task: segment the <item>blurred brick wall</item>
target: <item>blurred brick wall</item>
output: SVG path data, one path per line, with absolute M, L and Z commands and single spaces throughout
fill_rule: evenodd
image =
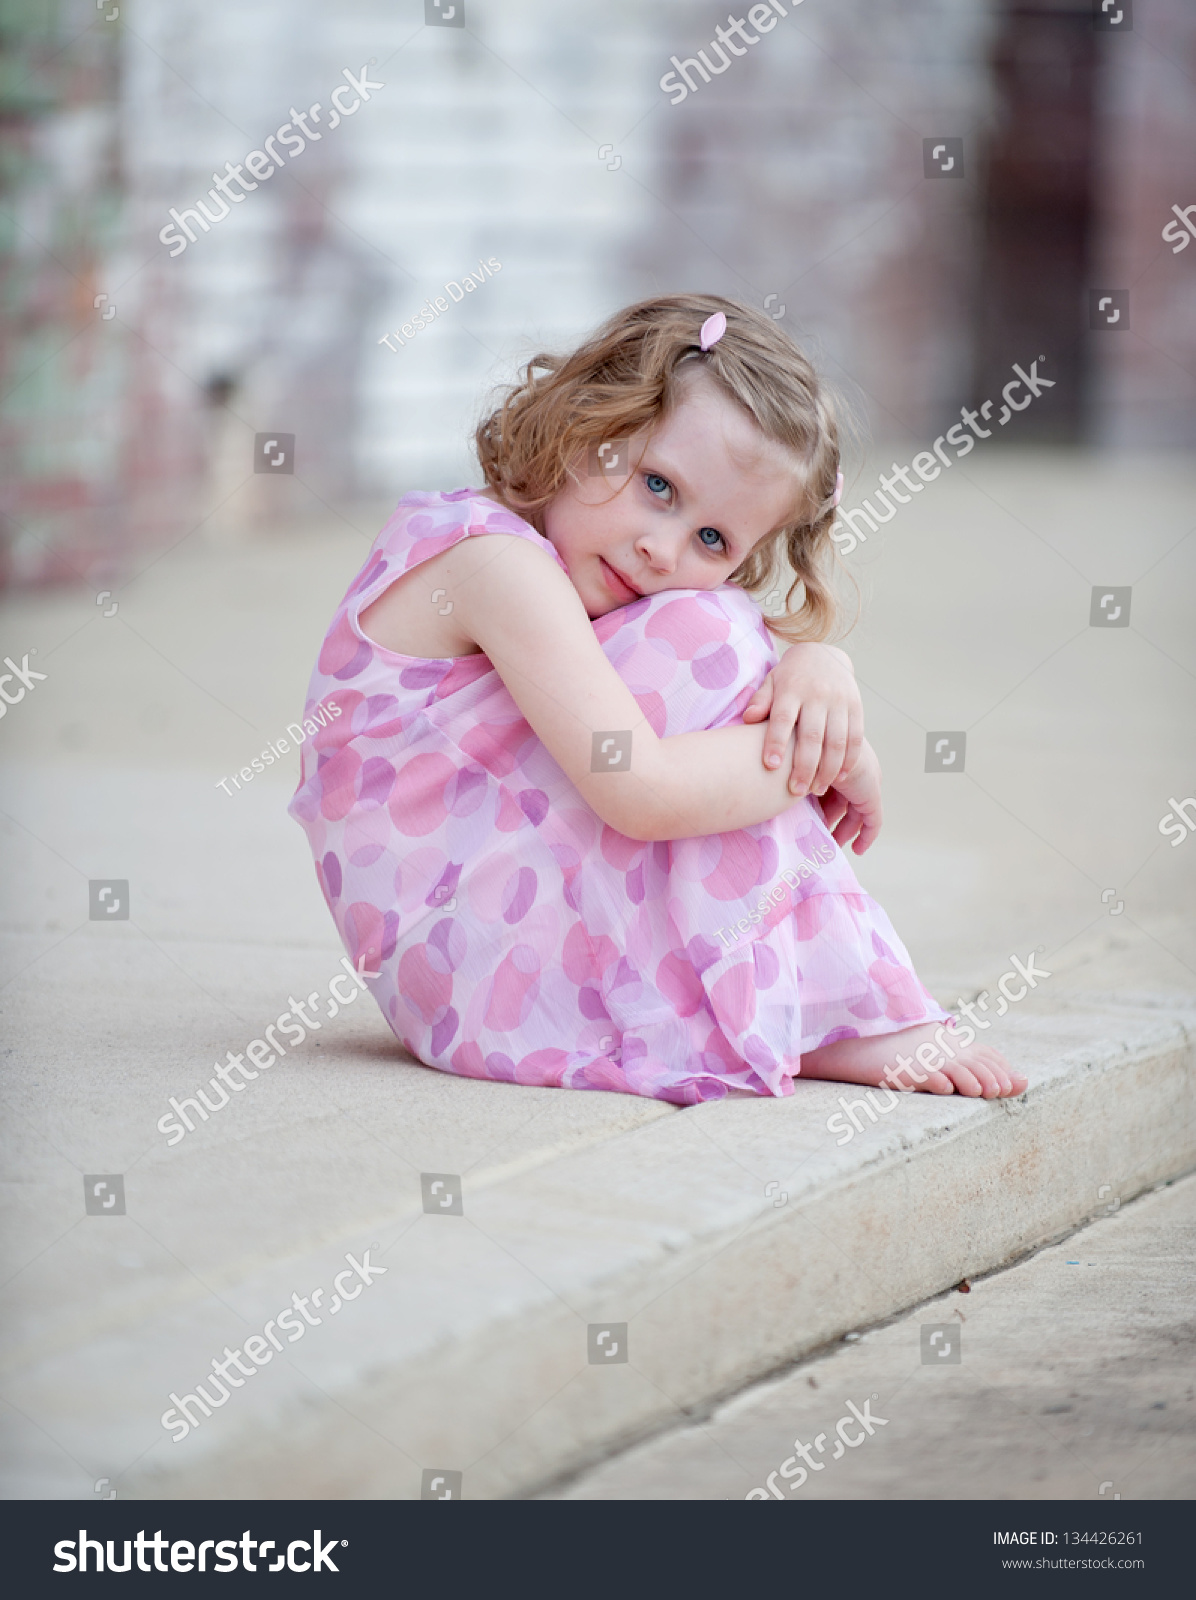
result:
M 1090 196 L 1067 249 L 1045 248 L 1028 269 L 1012 223 L 1017 177 L 1001 214 L 986 186 L 1008 108 L 1000 54 L 1043 51 L 1009 16 L 1036 0 L 806 0 L 677 106 L 658 85 L 671 60 L 708 51 L 725 11 L 693 0 L 614 0 L 598 14 L 541 0 L 466 0 L 467 28 L 425 27 L 422 0 L 127 0 L 115 21 L 80 0 L 59 0 L 21 47 L 26 65 L 6 80 L 6 170 L 16 222 L 3 281 L 10 335 L 4 411 L 7 572 L 24 581 L 97 572 L 188 537 L 229 536 L 267 518 L 284 525 L 354 498 L 471 479 L 469 439 L 487 388 L 537 348 L 565 348 L 615 306 L 652 293 L 702 287 L 768 305 L 836 378 L 875 437 L 926 439 L 987 381 L 984 352 L 1031 360 L 1018 329 L 1044 317 L 1075 349 L 1072 418 L 1060 431 L 1116 445 L 1185 445 L 1196 431 L 1196 244 L 1178 255 L 1159 237 L 1173 206 L 1196 202 L 1196 6 L 1189 0 L 1138 0 L 1132 32 L 1076 42 L 1092 82 L 1071 91 L 1068 196 L 1087 174 Z M 174 259 L 157 237 L 171 207 L 192 206 L 220 172 L 370 59 L 386 88 Z M 396 353 L 378 342 L 446 284 L 493 256 L 503 268 Z M 1089 331 L 1086 298 L 1090 286 L 1130 289 L 1130 330 Z M 254 433 L 296 434 L 294 478 L 253 474 Z M 964 177 L 925 177 L 923 139 L 962 139 Z M 1041 126 L 1017 159 L 1056 167 L 1047 85 Z M 991 262 L 1014 262 L 993 343 Z M 1041 0 L 1081 31 L 1091 26 L 1090 0 Z M 1019 438 L 1050 437 L 1046 405 L 1018 420 Z
M 17 582 L 81 576 L 87 563 L 120 546 L 123 414 L 129 387 L 129 353 L 108 301 L 94 302 L 106 290 L 102 263 L 118 226 L 121 198 L 117 112 L 119 101 L 119 42 L 117 33 L 91 24 L 96 11 L 81 0 L 67 0 L 58 6 L 6 6 L 0 86 L 0 301 L 5 327 L 0 349 L 0 579 Z
M 359 420 L 359 368 L 377 273 L 363 244 L 338 217 L 337 201 L 353 158 L 343 130 L 314 142 L 202 232 L 178 255 L 158 239 L 173 209 L 183 213 L 201 199 L 216 213 L 208 192 L 214 178 L 292 120 L 290 111 L 326 101 L 340 73 L 328 41 L 328 17 L 318 0 L 249 0 L 244 4 L 201 4 L 196 0 L 134 0 L 125 47 L 124 139 L 128 177 L 127 256 L 140 263 L 134 274 L 143 374 L 194 443 L 189 472 L 183 484 L 191 529 L 203 537 L 252 524 L 270 514 L 283 520 L 344 499 L 354 492 L 353 443 Z M 296 434 L 300 459 L 294 477 L 263 479 L 254 473 L 253 439 L 256 432 Z
M 983 136 L 980 165 L 984 212 L 975 273 L 973 398 L 997 394 L 1009 377 L 1011 364 L 1037 360 L 1053 384 L 1017 422 L 1015 438 L 1070 444 L 1082 439 L 1086 424 L 1085 397 L 1090 364 L 1087 331 L 1087 286 L 1095 229 L 1094 158 L 1097 120 L 1096 95 L 1100 37 L 1093 25 L 1092 0 L 999 0 L 992 52 L 994 107 Z
M 1090 287 L 1130 291 L 1130 329 L 1089 334 L 1091 349 L 1090 435 L 1096 443 L 1151 449 L 1196 446 L 1196 237 L 1179 254 L 1161 234 L 1176 219 L 1171 207 L 1196 205 L 1196 3 L 1192 0 L 1135 0 L 1131 33 L 1101 35 L 1095 187 L 1097 223 Z
M 685 288 L 713 288 L 785 311 L 785 325 L 827 363 L 875 435 L 923 437 L 933 418 L 965 396 L 970 367 L 969 301 L 979 202 L 976 168 L 977 135 L 989 108 L 988 51 L 991 21 L 984 0 L 837 0 L 833 6 L 806 1 L 718 77 L 684 99 L 655 110 L 651 123 L 661 151 L 660 206 L 650 233 L 639 241 L 640 257 L 658 281 Z M 723 14 L 714 8 L 680 3 L 668 6 L 670 26 L 662 67 L 706 49 Z M 923 138 L 963 138 L 963 177 L 924 178 Z

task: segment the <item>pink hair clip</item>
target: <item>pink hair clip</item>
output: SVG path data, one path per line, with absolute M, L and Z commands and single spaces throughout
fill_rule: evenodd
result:
M 838 506 L 840 502 L 844 485 L 844 476 L 841 470 L 837 474 L 836 485 L 832 501 L 832 509 Z
M 727 324 L 725 315 L 721 312 L 715 312 L 703 324 L 700 331 L 700 348 L 704 352 L 710 349 L 725 333 Z

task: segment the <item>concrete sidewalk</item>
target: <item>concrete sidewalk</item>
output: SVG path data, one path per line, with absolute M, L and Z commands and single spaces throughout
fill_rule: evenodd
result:
M 854 650 L 887 783 L 887 830 L 859 874 L 888 910 L 931 988 L 948 1006 L 972 997 L 1030 951 L 1051 974 L 996 1026 L 1032 1087 L 1015 1105 L 910 1097 L 841 1146 L 826 1121 L 840 1110 L 841 1087 L 808 1082 L 784 1103 L 731 1102 L 683 1111 L 656 1102 L 453 1080 L 406 1061 L 369 998 L 329 1014 L 326 999 L 341 956 L 301 832 L 284 814 L 292 781 L 266 772 L 230 796 L 218 787 L 294 718 L 328 616 L 381 520 L 206 548 L 197 535 L 118 591 L 119 611 L 106 618 L 91 594 L 65 590 L 6 603 L 3 649 L 48 675 L 0 723 L 4 917 L 0 1009 L 6 1044 L 6 1494 L 90 1497 L 103 1477 L 126 1496 L 419 1495 L 425 1469 L 461 1471 L 467 1496 L 528 1494 L 834 1340 L 1005 1262 L 1192 1165 L 1196 842 L 1172 848 L 1156 822 L 1196 769 L 1179 731 L 1191 700 L 1182 529 L 1195 480 L 1190 468 L 1141 462 L 1144 530 L 1127 572 L 1121 490 L 1105 469 L 1034 457 L 958 478 L 865 571 L 871 610 Z M 300 997 L 322 996 L 321 1027 L 174 1146 L 156 1127 L 161 1116 Z M 159 1418 L 296 1295 L 319 1317 L 177 1444 Z M 1079 563 L 1134 588 L 1134 630 L 1089 632 Z M 1024 593 L 1032 558 L 1002 504 L 1046 506 L 1060 571 Z M 925 733 L 938 727 L 969 730 L 966 776 L 923 772 Z M 88 919 L 88 879 L 128 882 L 129 920 Z M 125 1210 L 86 1214 L 84 1179 L 123 1182 Z M 330 1311 L 336 1281 L 368 1252 L 382 1273 Z M 424 1211 L 421 1174 L 462 1191 L 457 1209 Z M 942 592 L 913 594 L 911 574 L 939 573 Z M 1021 568 L 1006 585 L 1000 564 L 1019 540 Z
M 1124 1206 L 1109 1192 L 1098 1220 L 1017 1266 L 920 1305 L 916 1311 L 848 1339 L 768 1383 L 751 1387 L 699 1424 L 681 1426 L 594 1469 L 546 1499 L 738 1499 L 755 1490 L 770 1499 L 1181 1500 L 1196 1495 L 1196 1403 L 1191 1332 L 1196 1306 L 1196 1178 L 1189 1177 Z M 838 1414 L 844 1413 L 846 1450 L 836 1439 Z M 849 1403 L 867 1415 L 863 1427 L 852 1418 Z M 794 1456 L 795 1440 L 807 1445 L 808 1455 Z
M 383 1060 L 368 1012 L 279 1066 L 172 1148 L 161 1135 L 133 1155 L 119 1122 L 143 1136 L 162 1104 L 151 1060 L 124 1053 L 122 1105 L 108 1108 L 98 1092 L 60 1118 L 53 1142 L 36 1137 L 37 1109 L 26 1100 L 23 1193 L 32 1201 L 4 1389 L 19 1417 L 13 1493 L 79 1495 L 104 1476 L 129 1497 L 413 1497 L 427 1468 L 461 1471 L 468 1497 L 515 1495 L 661 1427 L 828 1342 L 1005 1262 L 1193 1162 L 1193 1010 L 1105 1005 L 1042 1018 L 1007 1017 L 1001 1041 L 1034 1082 L 1017 1103 L 907 1095 L 845 1143 L 834 1114 L 858 1097 L 837 1084 L 801 1084 L 786 1102 L 729 1101 L 684 1111 L 625 1098 L 462 1082 Z M 296 1295 L 309 1307 L 303 1337 L 235 1388 L 231 1400 L 178 1441 L 157 1420 L 210 1373 L 211 1361 L 265 1330 Z M 124 1215 L 82 1217 L 73 1151 L 123 1157 Z M 91 970 L 89 985 L 121 976 L 108 961 Z M 423 1199 L 423 1173 L 439 1175 L 442 1193 Z

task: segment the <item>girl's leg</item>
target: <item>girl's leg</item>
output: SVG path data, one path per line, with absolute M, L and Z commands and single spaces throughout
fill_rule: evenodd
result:
M 724 925 L 758 884 L 777 877 L 780 853 L 761 828 L 723 835 L 643 844 L 603 828 L 599 850 L 588 852 L 575 886 L 587 930 L 604 953 L 616 947 L 622 959 L 607 966 L 597 984 L 616 1035 L 619 1065 L 631 1089 L 686 1104 L 734 1093 L 789 1094 L 797 1005 L 792 983 L 774 983 L 782 965 L 773 958 L 764 983 L 758 983 L 752 945 L 730 943 Z M 728 585 L 716 591 L 668 590 L 596 619 L 594 631 L 612 664 L 631 690 L 646 720 L 660 738 L 735 724 L 778 657 L 758 608 L 742 591 Z
M 769 824 L 712 839 L 675 841 L 666 847 L 670 870 L 656 890 L 667 895 L 700 879 L 709 894 L 698 908 L 697 933 L 685 946 L 729 1041 L 759 1068 L 746 1092 L 785 1092 L 776 1028 L 751 1029 L 768 1010 L 783 1017 L 791 1039 L 783 1064 L 807 1077 L 990 1098 L 1024 1092 L 1026 1082 L 997 1051 L 982 1044 L 959 1047 L 942 1011 L 922 988 L 884 913 L 862 893 L 846 860 L 828 838 L 817 803 L 806 799 Z M 753 601 L 729 585 L 717 591 L 668 591 L 597 619 L 594 631 L 660 737 L 737 723 L 750 698 L 778 657 Z M 796 880 L 788 865 L 801 861 L 800 888 L 773 911 L 776 883 Z M 767 982 L 776 956 L 798 978 L 797 993 L 786 997 L 784 981 Z M 825 863 L 810 841 L 816 837 L 827 846 Z M 810 880 L 811 856 L 818 860 L 817 882 Z M 854 961 L 858 972 L 848 979 L 842 969 Z M 760 926 L 755 947 L 745 937 Z
M 657 735 L 663 737 L 738 723 L 749 700 L 778 659 L 775 641 L 764 627 L 759 609 L 743 591 L 729 585 L 713 591 L 668 590 L 608 613 L 593 622 L 594 630 L 608 658 L 632 691 Z

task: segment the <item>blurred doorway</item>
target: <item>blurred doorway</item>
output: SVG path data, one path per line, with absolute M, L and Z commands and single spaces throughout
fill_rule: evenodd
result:
M 1019 421 L 1017 437 L 1047 443 L 1078 443 L 1084 430 L 1086 381 L 1085 294 L 1094 203 L 1096 37 L 1090 0 L 997 0 L 997 22 L 993 43 L 994 120 L 986 154 L 978 289 L 975 395 L 997 394 L 1008 379 L 1011 365 L 1046 357 L 1042 372 L 1056 382 Z

